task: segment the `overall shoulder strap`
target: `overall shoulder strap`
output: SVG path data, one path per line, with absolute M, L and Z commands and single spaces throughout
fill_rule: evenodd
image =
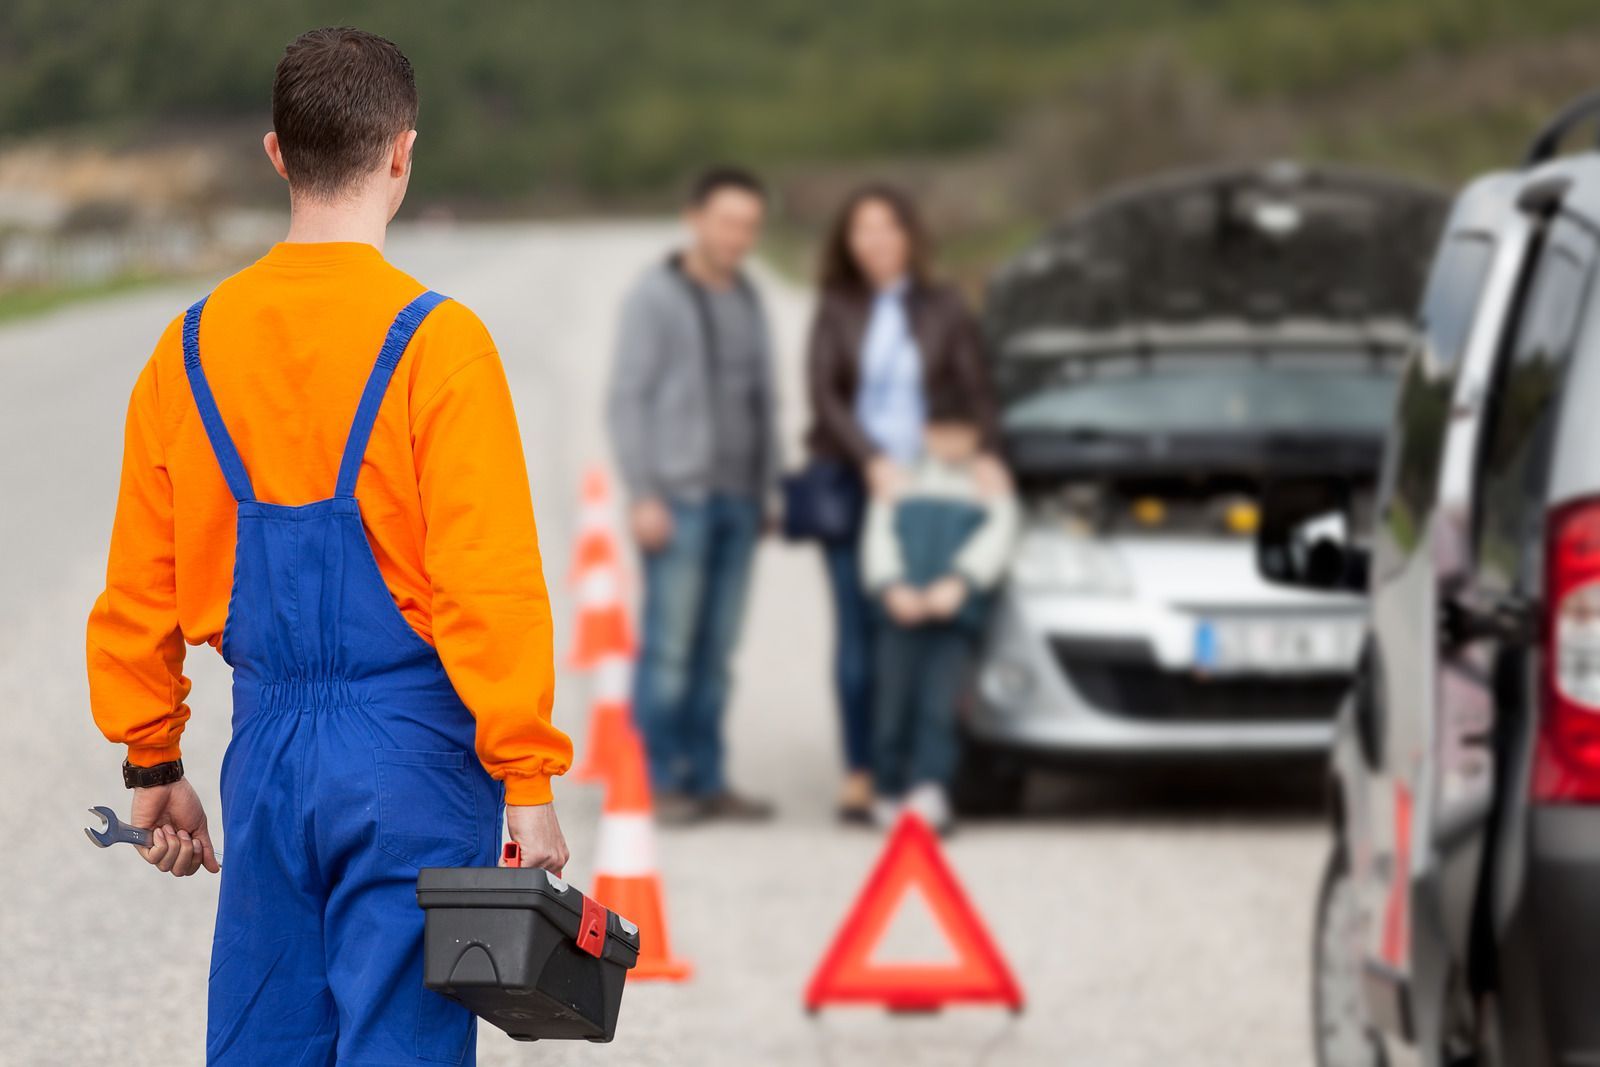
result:
M 185 370 L 199 414 L 229 489 L 236 501 L 254 500 L 253 487 L 230 435 L 222 419 L 200 361 L 198 335 L 202 310 L 208 298 L 203 296 L 186 311 L 182 332 L 182 341 Z
M 447 298 L 430 290 L 420 295 L 399 312 L 390 327 L 375 362 L 357 408 L 341 462 L 335 492 L 336 496 L 353 498 L 361 465 L 375 420 L 392 375 L 414 334 L 428 314 Z

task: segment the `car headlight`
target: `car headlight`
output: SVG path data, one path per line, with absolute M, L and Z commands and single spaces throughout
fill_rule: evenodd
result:
M 1026 664 L 1002 658 L 994 660 L 986 665 L 981 676 L 981 684 L 984 694 L 992 706 L 1009 710 L 1021 704 L 1032 693 L 1034 682 L 1033 672 Z
M 1053 531 L 1035 530 L 1024 535 L 1012 564 L 1010 580 L 1020 588 L 1030 590 L 1079 593 L 1106 596 L 1123 596 L 1131 592 L 1131 583 L 1125 567 L 1117 554 L 1106 546 L 1095 541 L 1067 536 Z

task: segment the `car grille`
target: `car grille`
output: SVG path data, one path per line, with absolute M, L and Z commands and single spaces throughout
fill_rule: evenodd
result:
M 1139 640 L 1090 640 L 1055 638 L 1050 644 L 1069 685 L 1088 703 L 1102 712 L 1145 721 L 1196 722 L 1312 721 L 1331 719 L 1352 682 L 1348 673 L 1284 676 L 1209 676 L 1190 671 L 1171 671 L 1160 667 L 1149 644 Z

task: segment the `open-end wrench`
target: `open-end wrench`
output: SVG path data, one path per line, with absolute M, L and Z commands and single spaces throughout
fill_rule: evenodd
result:
M 98 816 L 105 824 L 105 828 L 101 830 L 85 827 L 86 836 L 98 847 L 104 848 L 117 843 L 125 842 L 146 848 L 152 844 L 152 834 L 149 829 L 122 823 L 113 810 L 106 806 L 96 806 L 88 809 L 91 814 Z M 220 865 L 222 861 L 222 853 L 214 850 L 213 854 Z
M 105 825 L 105 829 L 97 830 L 85 826 L 85 833 L 92 842 L 99 847 L 104 848 L 117 843 L 125 842 L 146 848 L 152 844 L 151 830 L 122 823 L 112 809 L 106 806 L 96 806 L 89 809 L 90 813 L 99 817 Z

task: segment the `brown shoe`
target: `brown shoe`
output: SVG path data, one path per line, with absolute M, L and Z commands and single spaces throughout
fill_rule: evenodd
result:
M 770 802 L 742 795 L 728 789 L 720 793 L 702 799 L 700 804 L 705 818 L 724 819 L 734 821 L 764 821 L 772 817 L 775 809 Z
M 654 813 L 657 822 L 664 826 L 686 826 L 703 821 L 707 815 L 707 805 L 702 799 L 680 791 L 663 793 L 654 800 Z
M 873 790 L 871 776 L 867 772 L 854 771 L 847 776 L 841 788 L 837 809 L 839 821 L 850 824 L 870 825 L 872 817 Z

